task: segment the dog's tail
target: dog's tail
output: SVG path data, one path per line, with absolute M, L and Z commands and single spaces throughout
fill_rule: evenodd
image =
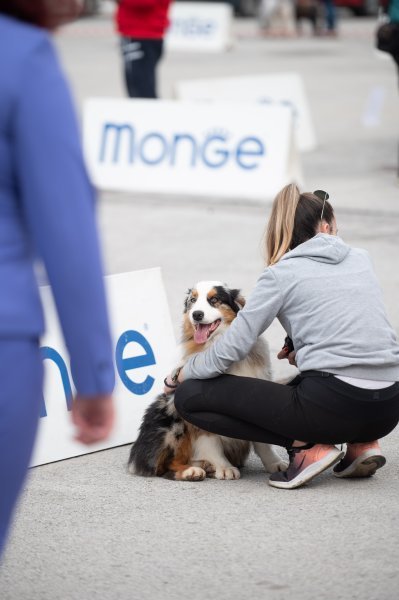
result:
M 169 469 L 185 427 L 184 422 L 179 416 L 174 406 L 173 397 L 162 394 L 146 409 L 140 428 L 139 434 L 131 449 L 128 464 L 129 473 L 145 476 L 167 476 Z

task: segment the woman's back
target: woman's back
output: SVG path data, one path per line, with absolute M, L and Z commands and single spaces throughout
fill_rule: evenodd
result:
M 52 289 L 68 349 L 72 359 L 74 381 L 81 393 L 112 388 L 114 378 L 111 347 L 94 210 L 94 192 L 85 168 L 75 114 L 68 87 L 62 72 L 49 34 L 46 30 L 0 15 L 0 54 L 3 63 L 0 69 L 0 279 L 2 283 L 0 298 L 0 336 L 24 335 L 38 338 L 43 331 L 43 318 L 33 268 L 34 259 L 37 255 L 44 263 Z M 96 332 L 96 343 L 88 332 Z
M 351 248 L 338 237 L 320 233 L 287 254 L 272 267 L 282 294 L 282 307 L 278 316 L 283 326 L 293 339 L 298 367 L 301 371 L 317 369 L 360 378 L 395 380 L 399 378 L 399 348 L 395 334 L 386 316 L 381 291 L 366 251 Z
M 17 141 L 18 112 L 21 102 L 29 97 L 29 73 L 30 57 L 39 51 L 39 47 L 50 45 L 47 32 L 41 29 L 11 18 L 0 15 L 0 54 L 1 58 L 0 79 L 0 266 L 0 279 L 2 283 L 2 291 L 0 295 L 0 335 L 26 333 L 37 336 L 43 329 L 41 310 L 33 270 L 33 247 L 27 234 L 21 201 L 15 145 Z M 22 167 L 29 171 L 31 165 L 27 164 Z

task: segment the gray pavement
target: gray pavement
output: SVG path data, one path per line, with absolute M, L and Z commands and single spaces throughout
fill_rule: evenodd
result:
M 48 600 L 88 598 L 113 600 L 240 599 L 303 600 L 397 600 L 399 581 L 399 547 L 397 499 L 399 492 L 398 429 L 382 442 L 389 463 L 372 479 L 365 481 L 338 481 L 327 472 L 306 488 L 288 492 L 270 488 L 258 458 L 252 457 L 238 482 L 207 481 L 191 484 L 131 477 L 126 472 L 127 446 L 33 469 L 27 481 L 0 576 L 1 600 Z M 257 36 L 254 21 L 245 20 L 234 23 L 240 41 L 230 53 L 210 58 L 199 55 L 169 55 L 159 71 L 163 97 L 172 97 L 174 81 L 183 78 L 285 71 L 297 71 L 304 77 L 320 148 L 302 157 L 307 189 L 328 189 L 336 209 L 340 234 L 349 243 L 367 248 L 371 252 L 392 322 L 399 333 L 398 274 L 399 192 L 396 173 L 398 133 L 398 102 L 396 73 L 392 64 L 373 53 L 373 20 L 344 18 L 339 39 L 264 40 Z M 219 278 L 250 293 L 262 266 L 260 240 L 271 205 L 213 199 L 108 193 L 102 195 L 99 211 L 108 274 L 161 265 L 175 330 L 178 337 L 182 297 L 187 287 L 199 279 Z M 85 96 L 123 96 L 116 42 L 109 19 L 92 19 L 70 26 L 57 40 L 79 107 Z M 376 127 L 366 127 L 361 123 L 375 88 L 383 89 L 385 99 L 382 111 L 375 115 Z M 276 323 L 266 332 L 274 354 L 282 343 L 282 330 Z M 275 360 L 276 375 L 290 372 Z

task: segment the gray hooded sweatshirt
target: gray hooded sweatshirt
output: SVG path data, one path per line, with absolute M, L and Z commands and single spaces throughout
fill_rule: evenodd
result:
M 342 376 L 381 381 L 399 381 L 399 344 L 395 333 L 388 320 L 384 307 L 382 293 L 366 251 L 349 247 L 339 237 L 320 233 L 284 255 L 280 261 L 264 270 L 245 306 L 239 313 L 228 330 L 206 351 L 193 355 L 184 366 L 183 373 L 184 379 L 201 379 L 215 377 L 225 372 L 233 362 L 243 359 L 247 355 L 259 336 L 265 331 L 276 317 L 293 341 L 299 371 L 318 370 Z

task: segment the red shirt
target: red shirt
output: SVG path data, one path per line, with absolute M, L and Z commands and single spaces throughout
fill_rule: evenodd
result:
M 116 23 L 118 32 L 123 36 L 141 39 L 163 39 L 165 31 L 169 24 L 168 17 L 168 11 L 171 0 L 120 0 L 116 14 Z

